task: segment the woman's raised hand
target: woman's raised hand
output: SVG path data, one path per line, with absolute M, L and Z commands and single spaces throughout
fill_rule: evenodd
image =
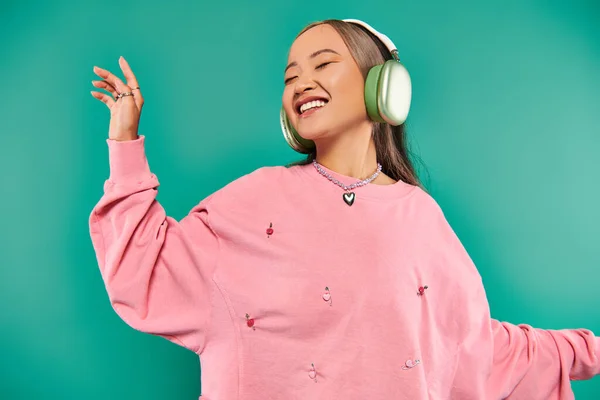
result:
M 128 84 L 123 83 L 119 78 L 107 70 L 94 66 L 93 72 L 104 80 L 99 81 L 92 81 L 93 87 L 104 89 L 110 93 L 110 96 L 107 93 L 91 91 L 92 96 L 106 104 L 110 111 L 111 115 L 109 127 L 109 139 L 120 141 L 131 140 L 137 139 L 139 122 L 144 101 L 135 76 L 126 60 L 122 57 L 119 57 L 119 64 Z

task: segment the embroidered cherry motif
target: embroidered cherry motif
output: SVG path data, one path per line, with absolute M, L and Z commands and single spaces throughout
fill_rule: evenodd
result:
M 274 232 L 274 231 L 272 227 L 272 223 L 271 222 L 269 228 L 267 228 L 266 232 L 269 238 Z
M 419 286 L 418 292 L 417 294 L 421 296 L 425 294 L 425 290 L 428 289 L 428 286 L 421 286 L 420 288 Z
M 256 329 L 255 326 L 254 327 L 255 322 L 253 318 L 250 318 L 249 314 L 246 314 L 247 324 L 248 327 L 253 329 L 254 330 Z
M 323 293 L 322 297 L 324 301 L 329 302 L 330 306 L 332 306 L 332 300 L 330 292 L 328 287 L 325 288 L 325 293 Z
M 419 364 L 420 364 L 420 360 L 418 359 L 414 360 L 410 359 L 405 362 L 405 363 L 401 368 L 404 370 L 412 369 L 413 368 Z
M 311 363 L 312 368 L 311 369 L 309 372 L 309 376 L 311 380 L 312 379 L 316 382 L 317 382 L 316 375 L 317 377 L 316 369 L 315 371 L 314 363 Z

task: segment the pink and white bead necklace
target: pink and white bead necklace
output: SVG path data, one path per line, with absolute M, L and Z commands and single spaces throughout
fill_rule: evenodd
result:
M 352 206 L 356 198 L 356 194 L 352 190 L 358 187 L 360 187 L 368 184 L 376 178 L 381 173 L 382 167 L 380 163 L 377 163 L 377 170 L 368 178 L 357 182 L 350 185 L 346 185 L 342 183 L 322 168 L 320 164 L 316 160 L 313 160 L 313 164 L 318 172 L 323 176 L 333 183 L 345 190 L 346 193 L 343 194 L 343 200 L 348 206 Z

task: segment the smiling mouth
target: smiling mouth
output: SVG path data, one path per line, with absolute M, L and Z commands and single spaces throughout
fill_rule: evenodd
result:
M 328 100 L 314 100 L 300 106 L 300 107 L 297 111 L 300 117 L 304 117 L 312 114 L 324 107 L 328 104 Z

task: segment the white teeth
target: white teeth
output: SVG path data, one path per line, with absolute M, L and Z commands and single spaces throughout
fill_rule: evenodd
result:
M 310 109 L 316 107 L 323 107 L 326 103 L 325 101 L 321 100 L 316 100 L 303 104 L 300 108 L 300 114 L 301 114 Z

